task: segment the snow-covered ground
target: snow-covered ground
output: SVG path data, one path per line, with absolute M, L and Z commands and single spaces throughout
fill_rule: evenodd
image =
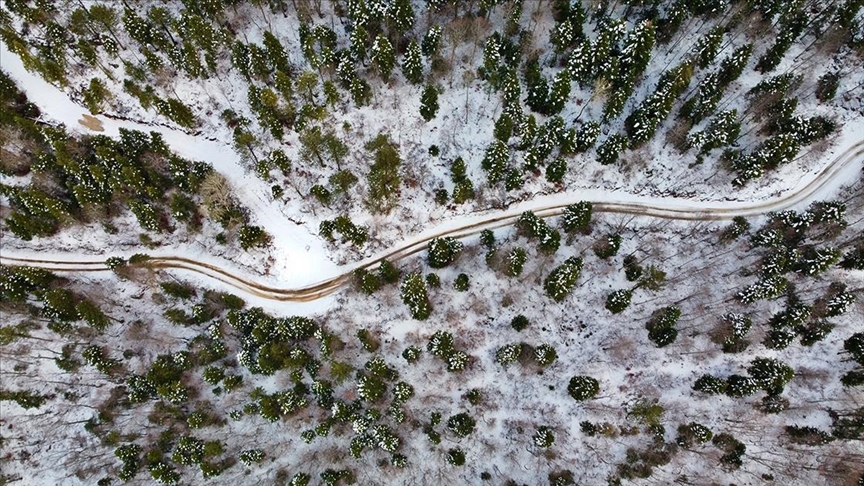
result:
M 819 242 L 849 249 L 864 230 L 862 142 L 864 120 L 854 98 L 838 108 L 842 130 L 828 142 L 742 190 L 733 189 L 714 164 L 686 168 L 688 160 L 659 140 L 628 156 L 629 169 L 602 167 L 587 155 L 572 158 L 565 191 L 556 192 L 540 179 L 528 181 L 524 191 L 513 198 L 482 187 L 483 197 L 463 207 L 436 207 L 430 202 L 433 190 L 448 183 L 448 163 L 426 156 L 426 146 L 437 143 L 449 159 L 464 154 L 473 181 L 484 179 L 478 165 L 501 104 L 475 80 L 454 81 L 478 64 L 468 48 L 454 49 L 454 58 L 465 62 L 451 74 L 439 117 L 426 125 L 417 119 L 419 89 L 393 82 L 391 99 L 379 93 L 372 105 L 345 115 L 358 139 L 386 131 L 400 144 L 407 174 L 417 182 L 390 216 L 369 216 L 359 203 L 346 209 L 354 220 L 373 229 L 373 243 L 358 253 L 328 246 L 317 235 L 317 224 L 336 210 L 311 213 L 309 200 L 271 201 L 270 188 L 236 153 L 213 116 L 197 135 L 154 123 L 159 116 L 129 110 L 139 122 L 96 116 L 109 137 L 123 128 L 160 132 L 172 149 L 188 159 L 205 161 L 225 175 L 253 220 L 274 237 L 267 251 L 213 254 L 212 243 L 163 237 L 159 249 L 142 249 L 130 235 L 110 236 L 97 227 L 67 227 L 56 236 L 25 243 L 3 234 L 0 256 L 99 263 L 109 256 L 147 253 L 155 257 L 181 257 L 217 267 L 240 279 L 220 279 L 178 267 L 121 280 L 111 272 L 64 273 L 70 288 L 98 302 L 115 321 L 104 334 L 76 333 L 72 346 L 101 345 L 131 373 L 144 373 L 158 355 L 188 349 L 215 329 L 224 333 L 228 357 L 215 363 L 243 377 L 243 386 L 228 394 L 202 382 L 200 368 L 186 372 L 182 381 L 198 394 L 180 409 L 177 429 L 202 439 L 222 441 L 227 451 L 216 459 L 235 458 L 240 450 L 260 447 L 267 455 L 260 465 L 237 465 L 208 481 L 194 468 L 179 468 L 186 484 L 283 484 L 297 472 L 311 473 L 315 485 L 325 467 L 352 469 L 358 484 L 548 484 L 547 474 L 570 469 L 577 484 L 601 485 L 639 450 L 659 450 L 659 442 L 674 443 L 679 425 L 697 421 L 718 433 L 730 433 L 747 446 L 740 470 L 720 466 L 721 450 L 710 443 L 676 451 L 670 461 L 634 484 L 852 484 L 864 471 L 864 452 L 857 441 L 836 441 L 816 447 L 791 443 L 783 428 L 792 424 L 830 431 L 832 413 L 860 408 L 864 398 L 861 388 L 842 388 L 838 378 L 855 366 L 841 354 L 844 339 L 862 330 L 864 273 L 833 268 L 814 279 L 789 273 L 797 296 L 810 305 L 834 282 L 843 282 L 859 297 L 843 315 L 828 320 L 834 327 L 826 339 L 808 347 L 795 342 L 783 350 L 764 345 L 769 319 L 787 306 L 783 297 L 744 305 L 733 296 L 756 279 L 759 250 L 750 248 L 746 237 L 720 244 L 719 233 L 733 216 L 748 216 L 755 232 L 769 211 L 803 209 L 816 200 L 839 198 L 847 202 L 849 227 L 840 239 Z M 381 356 L 416 392 L 403 406 L 407 420 L 398 424 L 379 403 L 383 422 L 392 425 L 410 467 L 390 467 L 391 456 L 372 446 L 357 460 L 348 455 L 352 424 L 336 424 L 331 434 L 305 442 L 299 434 L 330 418 L 330 410 L 312 404 L 299 414 L 271 424 L 250 410 L 235 420 L 227 413 L 245 409 L 256 386 L 268 393 L 290 390 L 298 380 L 310 384 L 311 376 L 291 377 L 286 369 L 269 376 L 252 374 L 239 362 L 242 340 L 221 315 L 205 324 L 174 325 L 163 315 L 170 310 L 192 311 L 206 289 L 231 292 L 277 316 L 308 315 L 346 344 L 327 359 L 311 346 L 310 353 L 325 363 L 319 376 L 331 380 L 333 359 L 361 370 L 372 356 Z M 89 484 L 116 474 L 115 443 L 155 444 L 172 413 L 158 414 L 155 400 L 137 406 L 115 405 L 113 420 L 101 420 L 99 436 L 86 424 L 125 382 L 128 375 L 108 376 L 85 364 L 77 373 L 62 372 L 55 363 L 64 341 L 39 318 L 18 311 L 4 317 L 4 327 L 29 322 L 36 328 L 0 349 L 3 389 L 30 389 L 52 396 L 44 407 L 25 411 L 10 401 L 0 401 L 4 443 L 0 471 L 23 484 Z M 397 261 L 403 272 L 437 273 L 442 286 L 429 289 L 433 317 L 423 322 L 411 319 L 395 285 L 368 296 L 348 287 L 312 303 L 284 302 L 258 296 L 243 280 L 280 289 L 295 289 L 330 280 L 384 256 L 416 253 Z M 764 392 L 745 398 L 706 395 L 691 390 L 698 376 L 744 374 L 754 357 L 774 357 L 792 366 L 796 375 L 783 392 L 791 407 L 775 415 L 755 410 Z M 554 255 L 546 255 L 512 229 L 513 218 L 530 209 L 557 226 L 561 206 L 585 200 L 595 203 L 593 234 L 568 236 Z M 41 109 L 45 120 L 84 134 L 90 130 L 78 122 L 86 110 L 30 72 L 0 42 L 0 65 Z M 630 308 L 612 315 L 603 306 L 610 291 L 633 287 L 621 268 L 625 254 L 666 271 L 666 282 L 658 291 L 636 288 Z M 213 78 L 200 86 L 178 77 L 176 90 L 210 110 L 244 104 L 245 93 L 226 90 L 240 76 L 229 72 L 225 86 Z M 485 264 L 484 249 L 474 236 L 481 228 L 495 228 L 499 255 L 517 246 L 528 249 L 529 260 L 521 277 L 509 277 Z M 549 299 L 541 285 L 552 269 L 573 255 L 585 261 L 576 289 L 561 303 Z M 517 342 L 554 345 L 559 359 L 544 369 L 528 358 L 504 367 L 494 360 L 499 347 Z M 677 341 L 659 349 L 648 340 L 645 324 L 656 309 L 675 304 L 682 310 Z M 723 353 L 717 341 L 726 312 L 743 312 L 754 320 L 746 352 Z M 454 265 L 431 270 L 421 251 L 430 237 L 446 234 L 464 237 L 466 248 Z M 472 357 L 465 371 L 452 373 L 425 349 L 433 332 L 452 331 L 456 347 Z M 585 374 L 600 381 L 600 392 L 594 400 L 575 402 L 566 392 L 569 378 Z M 248 39 L 258 41 L 265 22 L 296 44 L 294 24 L 279 25 L 278 15 L 262 22 L 251 5 L 239 8 L 253 19 Z M 191 430 L 184 420 L 193 407 L 209 402 L 223 424 Z M 165 297 L 158 282 L 191 281 L 200 294 L 188 302 Z M 460 438 L 446 429 L 447 418 L 468 411 L 477 421 L 475 433 Z M 617 256 L 599 259 L 591 247 L 615 232 L 623 237 Z M 660 432 L 633 414 L 638 403 L 660 404 Z M 334 397 L 349 402 L 359 391 L 352 372 L 344 383 L 334 383 Z M 730 92 L 723 106 L 737 106 L 744 90 L 758 78 L 750 72 Z M 424 430 L 433 412 L 441 412 L 441 444 L 432 444 Z M 557 438 L 550 449 L 537 448 L 531 436 L 545 424 Z M 381 344 L 375 353 L 366 352 L 355 335 L 364 328 Z M 447 465 L 444 455 L 454 446 L 465 450 L 466 466 Z M 604 433 L 589 437 L 581 428 L 580 422 L 609 423 Z M 400 356 L 410 344 L 424 350 L 414 365 Z M 468 291 L 456 291 L 452 285 L 461 272 L 471 277 Z M 646 81 L 631 98 L 628 110 L 654 87 Z M 509 324 L 520 313 L 531 323 L 519 333 Z M 602 103 L 581 99 L 595 118 Z M 464 395 L 473 388 L 483 397 L 474 405 Z M 131 484 L 150 484 L 146 469 Z M 780 70 L 791 68 L 797 44 Z M 565 112 L 569 117 L 582 110 L 573 102 Z M 680 41 L 685 44 L 700 34 L 699 28 Z M 674 62 L 680 53 L 667 54 L 662 62 Z M 828 108 L 815 106 L 807 114 L 824 113 Z M 528 13 L 542 4 L 525 2 Z

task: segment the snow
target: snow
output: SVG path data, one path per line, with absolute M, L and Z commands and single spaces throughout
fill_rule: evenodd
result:
M 717 449 L 710 444 L 679 453 L 671 465 L 656 468 L 652 481 L 671 485 L 685 474 L 700 485 L 723 477 L 724 483 L 749 484 L 762 472 L 776 473 L 783 484 L 819 484 L 818 470 L 861 459 L 860 450 L 835 444 L 822 449 L 791 449 L 775 431 L 790 423 L 830 428 L 827 410 L 861 404 L 861 391 L 841 389 L 837 378 L 851 366 L 836 358 L 844 338 L 861 327 L 862 298 L 833 322 L 837 327 L 826 340 L 808 348 L 796 344 L 779 351 L 761 345 L 768 318 L 784 308 L 782 301 L 760 301 L 746 307 L 732 297 L 754 281 L 739 272 L 753 266 L 755 250 L 747 251 L 746 237 L 723 248 L 717 241 L 718 222 L 745 215 L 759 221 L 765 212 L 805 208 L 810 202 L 842 195 L 840 187 L 861 180 L 864 122 L 848 113 L 833 143 L 779 169 L 766 180 L 736 191 L 709 177 L 715 166 L 684 170 L 687 161 L 657 140 L 646 147 L 654 177 L 637 164 L 625 175 L 618 167 L 600 168 L 588 155 L 573 159 L 566 191 L 554 192 L 540 181 L 529 181 L 523 193 L 510 198 L 484 187 L 486 198 L 459 208 L 435 208 L 424 195 L 407 194 L 393 216 L 367 216 L 361 207 L 349 208 L 351 219 L 376 228 L 374 249 L 358 255 L 327 248 L 316 233 L 318 219 L 333 219 L 327 210 L 310 216 L 302 202 L 270 202 L 269 187 L 250 171 L 232 149 L 224 132 L 205 127 L 206 134 L 187 134 L 171 128 L 97 116 L 109 136 L 124 128 L 161 132 L 173 150 L 190 159 L 207 161 L 225 175 L 254 220 L 274 236 L 272 251 L 246 255 L 214 255 L 206 243 L 167 241 L 158 249 L 144 251 L 155 258 L 183 257 L 207 266 L 182 261 L 169 273 L 207 287 L 239 294 L 250 304 L 276 313 L 312 315 L 348 343 L 340 357 L 359 367 L 369 356 L 354 339 L 357 329 L 367 329 L 383 341 L 379 352 L 418 393 L 405 405 L 409 416 L 424 422 L 435 409 L 445 417 L 467 410 L 477 419 L 478 431 L 466 438 L 447 437 L 443 423 L 436 428 L 446 437 L 442 447 L 432 447 L 419 430 L 404 426 L 397 430 L 412 467 L 408 472 L 364 466 L 388 457 L 369 451 L 362 462 L 343 461 L 345 437 L 302 442 L 298 432 L 310 426 L 307 417 L 287 420 L 275 427 L 252 415 L 229 423 L 222 429 L 199 431 L 226 441 L 229 451 L 261 446 L 269 458 L 247 476 L 240 466 L 226 472 L 223 482 L 273 482 L 280 467 L 314 473 L 333 462 L 357 469 L 359 484 L 476 483 L 479 471 L 490 471 L 497 485 L 511 478 L 534 485 L 552 468 L 573 469 L 578 484 L 602 484 L 631 447 L 652 447 L 647 434 L 587 437 L 579 431 L 579 421 L 610 422 L 619 427 L 641 427 L 628 413 L 639 399 L 659 398 L 664 409 L 665 440 L 674 440 L 675 424 L 697 421 L 717 432 L 731 432 L 747 444 L 746 466 L 739 471 L 719 471 Z M 392 101 L 355 111 L 345 117 L 362 137 L 388 130 L 401 145 L 407 173 L 419 178 L 419 194 L 447 179 L 446 163 L 420 158 L 431 142 L 465 155 L 472 181 L 485 180 L 478 164 L 490 137 L 490 121 L 500 108 L 497 97 L 487 97 L 479 83 L 465 82 L 442 95 L 440 116 L 427 125 L 416 121 L 418 88 L 397 88 Z M 78 289 L 104 295 L 122 320 L 104 340 L 115 354 L 138 335 L 143 351 L 129 360 L 131 371 L 141 372 L 157 353 L 173 352 L 200 330 L 168 325 L 159 315 L 174 303 L 160 303 L 151 283 L 122 282 L 105 272 L 69 275 Z M 442 287 L 428 289 L 433 311 L 427 322 L 412 321 L 396 286 L 387 286 L 369 298 L 346 288 L 326 298 L 304 303 L 273 300 L 289 291 L 340 278 L 358 266 L 373 265 L 384 256 L 401 262 L 404 274 L 438 272 Z M 777 358 L 792 365 L 798 374 L 786 389 L 794 408 L 774 417 L 752 409 L 761 394 L 749 398 L 709 397 L 690 390 L 700 374 L 742 374 L 756 356 Z M 11 249 L 5 236 L 0 262 L 14 264 L 13 258 L 56 259 L 55 269 L 102 263 L 107 256 L 141 253 L 135 242 L 88 230 L 65 229 L 57 238 Z M 564 206 L 585 200 L 594 202 L 594 234 L 569 237 L 555 256 L 537 254 L 534 241 L 517 236 L 511 226 L 527 210 L 545 218 L 561 215 Z M 31 74 L 0 43 L 0 66 L 14 77 L 49 120 L 85 134 L 87 129 L 77 123 L 84 111 L 59 90 Z M 621 271 L 621 258 L 629 253 L 668 272 L 668 283 L 657 293 L 636 289 L 630 308 L 611 316 L 604 308 L 605 297 L 613 290 L 632 287 Z M 518 245 L 529 248 L 530 257 L 522 277 L 508 278 L 487 267 L 474 236 L 482 229 L 495 229 L 501 254 Z M 453 331 L 456 349 L 473 357 L 461 374 L 448 373 L 445 362 L 424 354 L 415 366 L 398 358 L 408 344 L 423 348 L 436 330 Z M 494 361 L 496 349 L 515 342 L 553 343 L 560 358 L 543 370 L 521 362 L 504 368 Z M 730 311 L 754 317 L 748 353 L 723 354 L 710 335 Z M 644 325 L 655 309 L 673 302 L 682 308 L 678 341 L 660 350 L 648 341 Z M 541 282 L 557 264 L 580 255 L 586 262 L 573 292 L 559 304 L 546 297 Z M 217 398 L 203 386 L 202 393 L 224 411 L 243 407 L 254 385 L 273 393 L 291 385 L 285 372 L 266 378 L 243 371 L 247 387 L 243 392 Z M 464 238 L 465 248 L 457 262 L 441 270 L 428 269 L 420 255 L 430 239 L 446 235 Z M 862 273 L 832 269 L 818 280 L 793 275 L 800 294 L 812 300 L 834 279 L 860 287 Z M 9 467 L 33 481 L 76 484 L 77 478 L 60 476 L 77 455 L 64 453 L 67 462 L 28 471 L 24 460 Z M 567 379 L 581 373 L 600 380 L 600 393 L 596 399 L 577 404 L 566 395 Z M 47 378 L 69 378 L 45 358 L 29 376 L 14 377 L 16 384 L 54 389 Z M 36 414 L 2 402 L 4 413 L 17 419 L 13 429 L 51 430 Z M 618 256 L 601 261 L 590 251 L 594 241 L 619 232 L 624 236 Z M 469 458 L 467 468 L 430 470 L 440 463 L 445 449 L 459 445 Z M 549 425 L 557 438 L 549 456 L 532 448 L 532 435 L 539 425 Z M 81 403 L 97 403 L 114 384 L 90 370 L 75 381 L 111 385 L 89 393 Z M 56 438 L 66 448 L 99 447 L 95 437 L 79 429 L 76 439 Z M 83 407 L 59 410 L 65 421 L 89 419 L 92 411 Z M 451 283 L 462 271 L 472 277 L 468 292 L 454 292 Z M 526 314 L 532 325 L 518 334 L 508 324 L 515 314 Z M 462 397 L 471 387 L 482 389 L 483 405 L 471 406 Z M 136 431 L 150 427 L 142 414 L 122 418 Z M 653 88 L 646 81 L 629 100 L 631 109 Z M 860 230 L 860 205 L 852 212 L 850 234 Z M 44 460 L 55 455 L 36 444 L 34 457 Z M 341 397 L 354 393 L 350 381 L 336 390 Z M 772 468 L 778 450 L 789 455 Z M 746 75 L 740 86 L 752 85 L 753 75 Z M 267 269 L 260 263 L 269 256 L 274 260 Z M 35 338 L 47 339 L 55 335 L 42 331 Z M 128 323 L 144 320 L 143 331 Z M 14 366 L 4 358 L 4 374 Z M 567 106 L 568 120 L 578 107 Z M 275 289 L 262 292 L 256 282 Z M 185 472 L 199 482 L 199 472 Z

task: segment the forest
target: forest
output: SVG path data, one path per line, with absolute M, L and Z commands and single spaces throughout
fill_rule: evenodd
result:
M 432 483 L 528 485 L 717 484 L 864 485 L 864 17 L 862 0 L 598 0 L 1 0 L 0 16 L 0 484 L 428 484 Z

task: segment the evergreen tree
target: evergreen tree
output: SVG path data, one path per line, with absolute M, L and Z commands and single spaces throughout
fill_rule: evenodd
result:
M 712 149 L 720 148 L 731 145 L 738 139 L 741 127 L 741 123 L 738 119 L 738 115 L 737 110 L 733 110 L 725 111 L 718 113 L 711 121 L 705 130 L 689 136 L 687 142 L 688 147 L 698 147 L 700 155 L 707 155 Z
M 461 252 L 464 246 L 461 242 L 451 237 L 444 237 L 442 238 L 434 238 L 429 243 L 427 260 L 431 268 L 442 268 L 453 262 Z
M 421 45 L 422 54 L 430 58 L 436 55 L 440 46 L 440 42 L 442 35 L 442 28 L 438 25 L 432 25 L 424 36 Z
M 655 28 L 653 24 L 650 20 L 645 20 L 638 23 L 628 35 L 624 41 L 624 45 L 621 50 L 619 67 L 623 76 L 633 83 L 644 71 L 648 64 L 655 41 Z
M 627 148 L 629 141 L 626 135 L 620 134 L 614 134 L 606 139 L 597 149 L 597 159 L 600 164 L 605 165 L 609 165 L 613 164 L 618 160 L 620 152 Z
M 630 304 L 632 296 L 632 289 L 620 289 L 614 291 L 607 296 L 605 307 L 613 314 L 617 314 L 624 311 Z
M 524 77 L 527 93 L 526 104 L 534 111 L 543 114 L 549 114 L 549 89 L 547 80 L 542 74 L 538 59 L 533 59 L 526 64 L 526 69 Z
M 596 379 L 582 375 L 572 377 L 568 384 L 568 394 L 574 399 L 578 401 L 584 401 L 595 397 L 599 391 L 599 383 Z
M 625 120 L 625 124 L 632 148 L 639 147 L 653 137 L 659 125 L 670 113 L 675 101 L 689 84 L 692 74 L 692 66 L 684 63 L 661 75 L 656 90 L 643 101 Z
M 420 113 L 423 119 L 427 122 L 431 121 L 436 115 L 439 108 L 438 101 L 438 91 L 433 85 L 426 85 L 421 96 L 421 102 Z
M 371 50 L 370 58 L 377 70 L 382 80 L 386 82 L 390 80 L 389 79 L 396 62 L 394 49 L 387 38 L 379 34 L 374 41 Z
M 486 150 L 481 166 L 487 174 L 487 179 L 490 184 L 494 184 L 504 179 L 505 172 L 506 172 L 510 156 L 509 149 L 507 145 L 499 140 L 494 140 Z
M 564 229 L 568 234 L 576 231 L 583 232 L 587 231 L 590 226 L 593 208 L 593 205 L 587 201 L 580 201 L 579 203 L 568 205 L 563 211 L 561 223 Z
M 409 44 L 407 51 L 403 59 L 402 66 L 402 72 L 406 80 L 413 84 L 418 84 L 422 82 L 423 78 L 423 67 L 421 57 L 421 51 L 417 42 L 412 40 Z
M 419 273 L 410 273 L 403 281 L 400 287 L 400 295 L 402 300 L 408 307 L 412 317 L 418 320 L 426 320 L 431 314 L 432 309 L 427 295 L 426 282 Z
M 388 212 L 397 199 L 401 180 L 399 172 L 402 162 L 397 147 L 391 143 L 386 135 L 381 134 L 366 145 L 366 149 L 374 153 L 374 160 L 367 178 L 369 188 L 368 201 L 373 212 Z
M 582 260 L 578 257 L 570 257 L 561 265 L 555 268 L 544 281 L 544 288 L 548 296 L 557 301 L 562 301 L 571 291 L 575 286 L 582 268 Z
M 546 110 L 546 114 L 551 115 L 556 114 L 561 112 L 569 98 L 571 87 L 569 73 L 565 70 L 561 70 L 554 78 L 551 89 L 549 93 Z
M 391 32 L 400 38 L 413 28 L 415 16 L 410 0 L 395 0 L 388 6 L 386 14 L 391 28 Z
M 703 36 L 698 39 L 693 49 L 693 53 L 696 59 L 697 66 L 704 69 L 709 66 L 714 60 L 719 52 L 723 39 L 724 29 L 722 25 L 718 25 L 713 28 Z

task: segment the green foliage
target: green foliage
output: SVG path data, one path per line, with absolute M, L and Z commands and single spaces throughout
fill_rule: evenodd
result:
M 675 442 L 681 447 L 688 449 L 692 448 L 695 445 L 702 445 L 712 440 L 713 436 L 713 432 L 707 427 L 696 422 L 690 422 L 692 423 L 679 425 L 678 430 L 678 435 Z
M 595 397 L 599 391 L 599 383 L 596 379 L 583 375 L 571 377 L 568 386 L 568 394 L 574 399 L 578 401 L 584 401 Z
M 618 159 L 620 153 L 630 144 L 627 136 L 620 134 L 614 134 L 605 140 L 597 149 L 597 159 L 600 164 L 605 165 L 610 165 L 615 163 Z
M 612 292 L 607 296 L 605 307 L 613 314 L 617 314 L 623 312 L 630 304 L 632 296 L 632 289 L 620 289 Z
M 4 389 L 0 389 L 0 401 L 14 401 L 20 406 L 25 409 L 38 408 L 42 406 L 49 397 L 30 390 L 11 391 Z
M 254 248 L 267 246 L 272 239 L 268 233 L 261 227 L 247 224 L 241 227 L 238 233 L 238 238 L 241 248 L 247 251 Z
M 397 147 L 390 142 L 386 135 L 381 134 L 366 145 L 366 149 L 374 154 L 374 162 L 367 177 L 367 181 L 369 186 L 368 201 L 371 210 L 375 213 L 385 213 L 390 210 L 398 197 L 401 180 L 399 172 L 402 162 Z
M 592 248 L 595 254 L 602 259 L 607 259 L 615 256 L 620 248 L 622 238 L 621 234 L 608 234 L 605 238 L 596 241 Z
M 582 269 L 583 264 L 581 258 L 577 257 L 570 257 L 561 265 L 555 268 L 544 281 L 544 289 L 549 297 L 558 302 L 562 301 L 572 290 L 575 286 Z
M 677 336 L 677 331 L 674 327 L 681 314 L 680 308 L 673 306 L 669 306 L 658 310 L 653 313 L 651 318 L 646 325 L 646 329 L 649 331 L 648 336 L 651 341 L 658 347 L 664 347 L 674 342 Z
M 462 243 L 454 238 L 450 237 L 444 237 L 442 238 L 434 238 L 430 241 L 428 246 L 427 261 L 430 267 L 435 268 L 442 268 L 454 262 L 464 247 Z
M 445 457 L 446 462 L 451 465 L 456 466 L 460 466 L 464 465 L 466 460 L 465 455 L 461 448 L 452 448 L 454 449 L 449 449 Z
M 427 295 L 426 282 L 419 273 L 412 273 L 407 275 L 400 286 L 400 295 L 402 300 L 408 307 L 412 317 L 418 320 L 426 320 L 431 314 L 432 308 Z
M 590 226 L 593 207 L 591 203 L 586 201 L 581 201 L 578 203 L 566 206 L 563 211 L 561 223 L 564 229 L 568 233 L 577 232 L 586 232 Z
M 431 85 L 426 85 L 421 95 L 421 101 L 420 114 L 424 121 L 428 122 L 435 118 L 439 108 L 438 99 L 438 89 Z
M 407 348 L 403 351 L 402 356 L 408 363 L 413 363 L 417 361 L 420 357 L 422 353 L 421 349 L 417 347 L 412 345 Z
M 555 349 L 550 345 L 545 343 L 538 346 L 534 349 L 534 358 L 536 363 L 542 367 L 548 366 L 554 362 L 557 358 L 557 353 Z
M 354 281 L 356 287 L 363 292 L 368 295 L 375 293 L 381 286 L 381 278 L 377 275 L 363 268 L 358 268 L 352 273 Z
M 498 349 L 495 354 L 495 361 L 505 367 L 518 361 L 523 352 L 525 346 L 521 343 L 510 343 Z
M 379 75 L 383 81 L 388 82 L 396 62 L 394 48 L 387 38 L 382 35 L 378 35 L 375 39 L 371 48 L 370 59 L 377 70 Z
M 525 329 L 529 326 L 529 322 L 528 318 L 521 314 L 514 317 L 511 322 L 511 327 L 515 330 L 520 332 Z
M 555 438 L 551 428 L 547 426 L 540 426 L 532 437 L 532 441 L 535 446 L 542 448 L 549 448 L 554 444 Z
M 721 378 L 715 377 L 708 374 L 704 374 L 693 384 L 693 390 L 713 395 L 725 393 L 727 388 L 727 382 Z
M 447 428 L 452 432 L 459 437 L 466 437 L 472 433 L 476 425 L 476 420 L 466 413 L 460 413 L 450 417 L 447 421 Z
M 461 292 L 467 291 L 470 285 L 470 281 L 468 275 L 464 273 L 460 273 L 457 277 L 454 282 L 454 289 Z

